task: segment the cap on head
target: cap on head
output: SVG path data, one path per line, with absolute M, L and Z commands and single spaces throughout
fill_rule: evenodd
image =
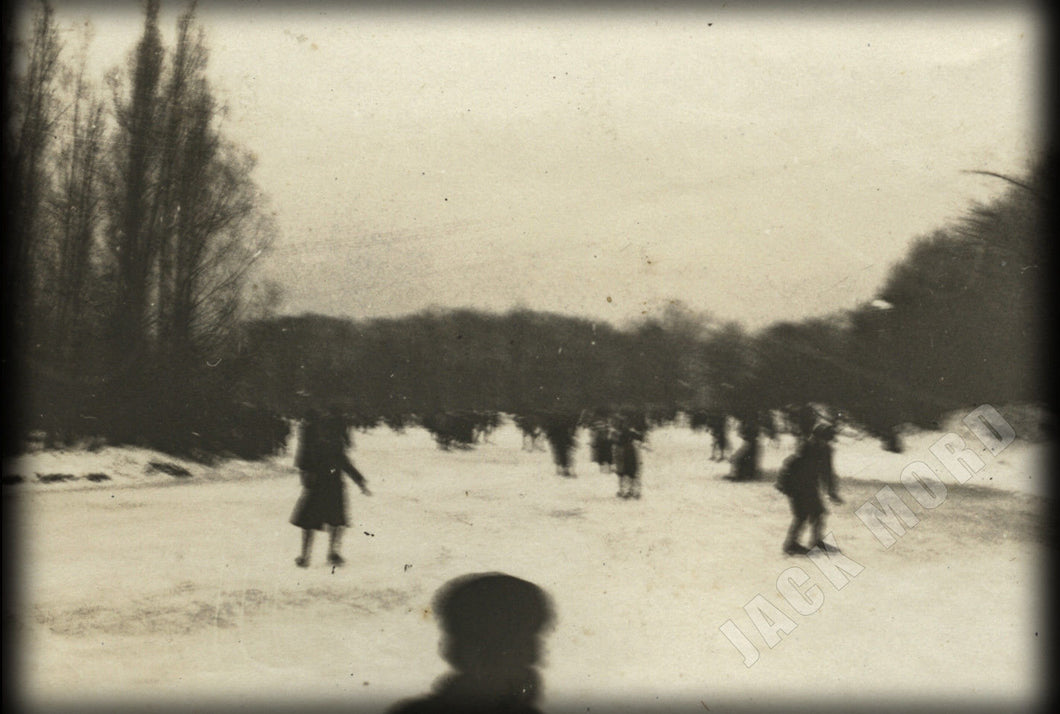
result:
M 451 580 L 434 597 L 433 606 L 445 635 L 444 651 L 446 659 L 458 669 L 464 671 L 533 665 L 538 656 L 538 636 L 555 622 L 551 599 L 542 589 L 530 582 L 502 573 L 478 573 Z

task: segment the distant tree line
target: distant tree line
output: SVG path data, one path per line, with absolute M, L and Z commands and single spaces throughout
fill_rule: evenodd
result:
M 71 60 L 48 2 L 37 3 L 26 22 L 26 38 L 4 37 L 9 103 L 4 122 L 5 241 L 4 274 L 9 338 L 4 367 L 17 378 L 15 429 L 8 430 L 6 447 L 37 429 L 55 444 L 95 434 L 114 442 L 143 443 L 174 450 L 191 450 L 204 431 L 224 432 L 216 417 L 231 403 L 225 357 L 233 351 L 239 327 L 251 307 L 245 295 L 250 269 L 273 240 L 274 228 L 263 197 L 251 179 L 252 157 L 224 137 L 220 127 L 223 114 L 206 76 L 208 53 L 191 4 L 178 18 L 173 48 L 164 47 L 158 26 L 159 1 L 145 3 L 144 30 L 124 69 L 109 71 L 102 86 L 86 73 L 86 54 L 92 31 L 87 26 Z
M 619 330 L 607 323 L 525 310 L 496 314 L 467 310 L 432 310 L 402 318 L 357 321 L 313 315 L 278 317 L 247 323 L 241 369 L 246 394 L 257 394 L 281 412 L 297 414 L 302 405 L 323 400 L 346 411 L 380 418 L 468 411 L 521 413 L 550 411 L 575 412 L 596 405 L 675 405 L 692 400 L 692 385 L 681 379 L 690 344 L 673 326 L 650 320 L 632 330 Z

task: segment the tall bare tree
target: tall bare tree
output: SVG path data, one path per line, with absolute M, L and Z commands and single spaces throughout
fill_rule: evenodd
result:
M 272 225 L 262 212 L 265 200 L 251 180 L 254 158 L 223 138 L 217 125 L 224 108 L 218 106 L 204 73 L 208 56 L 201 30 L 193 32 L 194 3 L 180 19 L 168 107 L 170 113 L 168 134 L 174 137 L 175 149 L 171 173 L 164 180 L 171 199 L 170 219 L 161 243 L 159 274 L 163 348 L 186 359 L 199 351 L 214 349 L 238 316 L 247 272 L 271 241 Z
M 80 55 L 75 67 L 62 63 L 59 100 L 61 107 L 56 124 L 57 150 L 49 153 L 45 169 L 46 199 L 34 233 L 34 250 L 30 260 L 31 283 L 42 285 L 33 311 L 32 338 L 28 344 L 33 384 L 38 396 L 34 401 L 35 425 L 43 427 L 52 442 L 62 442 L 76 437 L 80 431 L 77 421 L 87 391 L 85 351 L 100 327 L 96 314 L 89 310 L 89 289 L 94 287 L 93 266 L 100 212 L 100 171 L 106 108 L 86 76 L 87 49 L 92 33 L 86 22 Z
M 49 275 L 55 302 L 53 315 L 49 323 L 51 357 L 67 365 L 73 372 L 80 369 L 78 342 L 84 330 L 81 322 L 85 319 L 86 291 L 91 275 L 91 261 L 101 216 L 100 195 L 100 175 L 105 125 L 105 106 L 85 75 L 87 47 L 92 38 L 90 28 L 86 26 L 83 44 L 73 84 L 73 98 L 61 134 L 60 148 L 55 169 L 56 181 L 50 203 L 54 228 L 54 266 Z
M 52 8 L 47 2 L 38 2 L 30 15 L 28 36 L 22 44 L 9 36 L 17 16 L 5 4 L 3 22 L 3 56 L 7 95 L 3 104 L 3 143 L 4 209 L 8 229 L 3 239 L 3 288 L 5 292 L 4 316 L 8 323 L 3 355 L 5 378 L 14 387 L 9 395 L 10 418 L 4 421 L 4 451 L 18 447 L 33 413 L 28 385 L 29 367 L 33 362 L 27 353 L 34 343 L 30 333 L 35 328 L 36 296 L 33 262 L 38 246 L 47 182 L 47 167 L 58 110 L 55 97 L 61 49 Z
M 157 277 L 157 316 L 160 349 L 164 352 L 171 349 L 174 339 L 175 304 L 176 300 L 175 273 L 180 239 L 178 226 L 181 209 L 181 185 L 190 168 L 187 164 L 197 158 L 190 153 L 188 143 L 195 117 L 195 98 L 191 95 L 202 84 L 207 54 L 199 36 L 197 42 L 191 35 L 194 7 L 193 2 L 179 18 L 175 50 L 173 52 L 164 91 L 164 115 L 161 134 L 161 159 L 159 167 L 158 187 L 151 224 L 158 236 Z
M 31 260 L 38 240 L 40 219 L 47 186 L 47 155 L 54 133 L 57 111 L 55 94 L 61 49 L 52 7 L 46 2 L 40 2 L 33 15 L 31 34 L 25 53 L 25 70 L 14 77 L 12 83 L 13 108 L 9 136 L 5 137 L 10 146 L 10 165 L 7 169 L 9 182 L 6 199 L 11 231 L 5 238 L 8 243 L 8 253 L 4 268 L 5 287 L 12 299 L 15 324 L 20 331 L 27 327 L 33 303 Z
M 115 101 L 114 110 L 118 128 L 114 143 L 115 153 L 115 190 L 112 195 L 110 245 L 116 264 L 116 289 L 113 319 L 113 344 L 116 361 L 120 364 L 129 356 L 142 359 L 147 346 L 148 330 L 148 305 L 151 273 L 158 247 L 151 221 L 156 188 L 153 178 L 158 164 L 158 124 L 160 113 L 159 87 L 164 52 L 157 23 L 159 8 L 159 0 L 147 0 L 144 32 L 130 60 L 131 84 L 130 96 L 123 98 L 116 78 L 112 78 Z
M 216 101 L 206 75 L 208 55 L 201 26 L 196 25 L 194 2 L 179 16 L 174 50 L 164 53 L 157 26 L 158 3 L 147 4 L 143 36 L 130 62 L 129 87 L 124 93 L 120 77 L 113 78 L 117 124 L 118 189 L 112 196 L 111 246 L 115 269 L 116 295 L 113 335 L 115 354 L 139 359 L 114 375 L 127 389 L 121 402 L 155 400 L 150 411 L 158 419 L 179 423 L 187 413 L 187 390 L 210 355 L 217 354 L 239 317 L 244 288 L 251 269 L 270 242 L 274 227 L 264 212 L 264 199 L 251 178 L 253 159 L 223 137 L 219 125 L 223 110 Z

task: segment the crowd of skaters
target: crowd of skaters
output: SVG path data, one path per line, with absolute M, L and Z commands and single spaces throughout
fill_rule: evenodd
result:
M 524 451 L 542 450 L 541 440 L 547 444 L 558 477 L 576 478 L 574 463 L 578 431 L 584 428 L 588 432 L 590 457 L 601 473 L 613 473 L 618 482 L 618 499 L 641 499 L 641 453 L 652 427 L 675 421 L 677 412 L 652 413 L 642 409 L 600 409 L 579 411 L 542 411 L 516 415 L 512 419 L 522 434 Z M 302 550 L 295 563 L 305 568 L 310 560 L 314 531 L 325 531 L 329 535 L 327 561 L 334 566 L 344 562 L 339 550 L 343 529 L 348 525 L 344 477 L 349 477 L 365 495 L 371 495 L 367 481 L 350 460 L 346 451 L 353 447 L 351 429 L 372 427 L 376 423 L 331 407 L 325 414 L 310 408 L 303 419 L 295 464 L 301 474 L 303 489 L 290 520 L 302 530 Z M 814 536 L 810 547 L 822 544 L 820 535 L 826 510 L 819 495 L 822 485 L 831 499 L 838 502 L 830 446 L 836 432 L 833 423 L 808 404 L 785 409 L 780 416 L 797 439 L 796 450 L 783 464 L 777 486 L 791 501 L 793 519 L 782 549 L 791 555 L 809 550 L 797 543 L 802 529 L 809 523 Z M 712 438 L 711 460 L 731 462 L 730 481 L 747 481 L 759 478 L 760 442 L 763 436 L 778 444 L 779 429 L 772 412 L 747 411 L 731 415 L 717 411 L 693 411 L 687 414 L 690 428 L 709 432 Z M 430 432 L 440 449 L 469 448 L 486 440 L 502 421 L 496 412 L 440 412 L 415 420 Z M 730 420 L 741 438 L 740 447 L 730 454 Z

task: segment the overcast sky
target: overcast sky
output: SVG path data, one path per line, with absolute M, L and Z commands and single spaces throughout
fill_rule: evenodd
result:
M 502 310 L 518 306 L 623 322 L 676 300 L 751 327 L 853 307 L 870 298 L 913 239 L 955 219 L 973 202 L 998 196 L 1006 184 L 961 170 L 981 169 L 1019 175 L 1026 172 L 1041 137 L 1042 19 L 1033 7 L 1008 2 L 932 11 L 921 5 L 823 11 L 807 4 L 781 5 L 604 5 L 572 10 L 530 5 L 454 10 L 312 3 L 202 3 L 198 13 L 211 51 L 209 74 L 230 111 L 223 130 L 259 157 L 256 180 L 269 197 L 282 233 L 262 272 L 284 285 L 286 312 L 310 311 L 358 318 L 407 314 L 431 305 Z M 101 68 L 124 63 L 143 26 L 139 3 L 86 4 L 57 1 L 64 27 L 89 16 L 95 31 L 91 62 Z M 163 3 L 162 30 L 169 44 L 180 5 Z

